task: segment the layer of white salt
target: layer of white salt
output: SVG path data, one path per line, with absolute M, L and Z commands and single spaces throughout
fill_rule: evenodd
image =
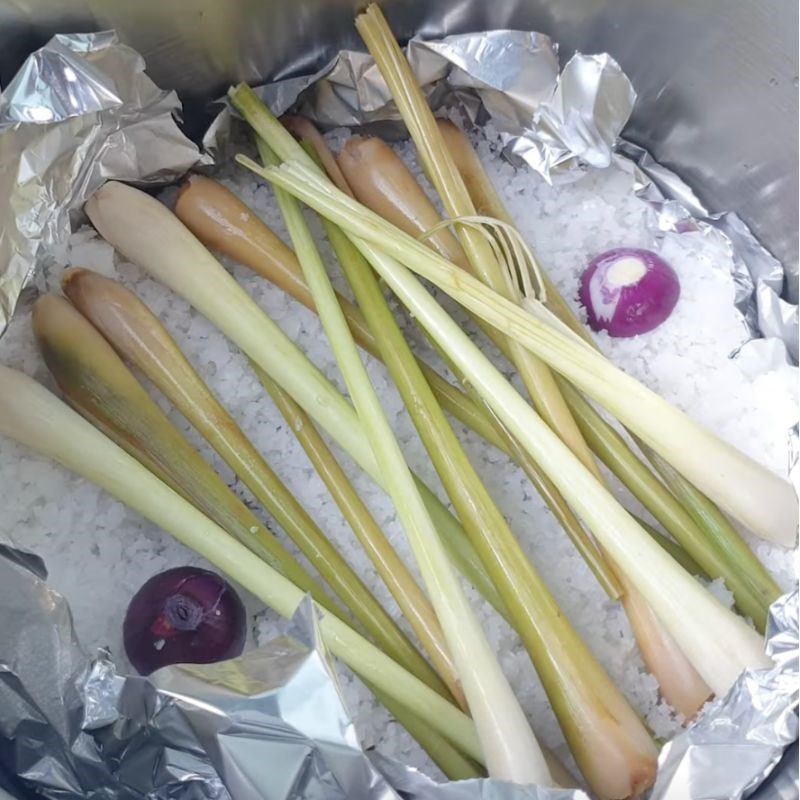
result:
M 796 370 L 787 367 L 760 374 L 744 373 L 729 356 L 743 341 L 744 331 L 733 309 L 729 254 L 692 235 L 668 235 L 661 248 L 680 276 L 683 295 L 672 317 L 654 333 L 627 341 L 600 336 L 601 346 L 616 363 L 775 471 L 786 473 L 786 433 L 796 414 Z M 87 647 L 108 646 L 124 670 L 128 666 L 121 645 L 121 622 L 130 597 L 149 576 L 168 567 L 201 561 L 169 537 L 81 479 L 5 440 L 0 441 L 0 481 L 5 499 L 0 510 L 0 535 L 47 558 L 53 587 L 68 595 L 81 639 Z M 153 309 L 266 457 L 385 605 L 397 611 L 288 429 L 265 396 L 242 355 L 196 312 L 130 264 L 116 263 L 108 249 L 84 229 L 72 237 L 71 264 L 114 273 Z M 572 622 L 657 735 L 667 738 L 679 725 L 657 695 L 655 681 L 644 670 L 619 607 L 607 600 L 521 473 L 472 434 L 457 428 L 475 465 Z M 574 305 L 580 272 L 591 257 L 612 246 L 650 246 L 645 207 L 632 195 L 629 176 L 615 168 L 591 173 L 575 183 L 553 188 L 528 171 L 518 171 L 495 156 L 494 143 L 481 138 L 478 149 L 510 211 L 560 289 Z M 561 748 L 561 736 L 529 660 L 513 633 L 473 594 L 474 604 L 505 670 L 538 734 L 552 747 Z M 229 265 L 242 285 L 341 389 L 342 383 L 317 318 L 242 268 Z M 364 743 L 437 775 L 426 756 L 346 669 L 340 669 L 344 693 Z M 369 359 L 369 370 L 411 465 L 441 493 L 426 455 L 382 366 Z M 49 382 L 30 333 L 30 292 L 0 346 L 0 361 Z M 279 234 L 286 237 L 269 188 L 231 164 L 220 170 L 220 177 Z M 408 548 L 388 499 L 344 457 L 349 475 L 400 553 L 409 561 Z M 786 589 L 793 583 L 792 555 L 753 539 L 755 549 Z M 171 417 L 242 496 L 250 499 L 231 473 L 176 413 Z M 274 634 L 280 622 L 248 597 L 256 641 Z M 416 350 L 435 361 L 416 330 L 403 322 Z M 37 282 L 40 288 L 58 289 L 58 269 Z M 404 143 L 398 151 L 418 174 L 413 148 Z M 448 301 L 447 306 L 470 328 L 465 316 Z M 615 485 L 620 498 L 633 509 L 636 505 Z M 339 130 L 328 137 L 336 145 L 345 134 Z M 713 590 L 726 598 L 724 586 Z

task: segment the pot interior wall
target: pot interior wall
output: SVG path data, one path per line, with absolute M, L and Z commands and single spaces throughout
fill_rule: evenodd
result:
M 575 52 L 610 52 L 631 76 L 640 98 L 626 134 L 687 180 L 712 210 L 736 210 L 796 277 L 798 252 L 797 49 L 798 5 L 791 0 L 731 0 L 725 3 L 664 3 L 660 0 L 502 0 L 490 3 L 479 0 L 384 0 L 383 5 L 398 36 L 404 39 L 416 33 L 428 36 L 504 27 L 544 31 L 560 44 L 562 58 Z M 261 81 L 313 70 L 343 47 L 361 47 L 351 21 L 360 2 L 349 0 L 296 0 L 288 4 L 254 0 L 183 0 L 179 3 L 117 0 L 19 0 L 0 4 L 0 82 L 5 85 L 24 57 L 55 33 L 117 28 L 123 39 L 144 54 L 151 76 L 162 86 L 178 89 L 187 105 L 187 121 L 193 131 L 200 131 L 204 104 L 236 80 Z M 786 288 L 786 297 L 797 302 L 795 278 Z

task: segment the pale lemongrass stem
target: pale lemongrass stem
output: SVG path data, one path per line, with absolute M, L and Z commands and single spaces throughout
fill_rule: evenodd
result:
M 208 247 L 236 261 L 277 286 L 308 309 L 316 313 L 311 296 L 294 253 L 259 219 L 258 215 L 221 183 L 200 175 L 193 175 L 180 187 L 174 213 L 198 239 Z M 499 439 L 484 413 L 458 389 L 422 360 L 418 360 L 427 380 L 436 394 L 439 402 L 447 412 L 495 446 L 502 449 Z M 359 309 L 345 297 L 336 295 L 347 318 L 350 329 L 360 346 L 374 357 L 380 359 L 380 350 Z
M 455 661 L 481 742 L 490 776 L 519 783 L 551 784 L 552 780 L 538 744 L 516 699 L 501 670 L 460 586 L 369 379 L 299 206 L 291 195 L 278 189 L 276 195 L 301 265 L 336 358 L 406 534 Z M 259 141 L 259 150 L 264 158 L 268 151 Z
M 96 192 L 84 207 L 88 216 L 103 237 L 129 259 L 181 296 L 203 314 L 299 403 L 302 408 L 381 486 L 384 480 L 353 407 L 305 355 L 258 306 L 181 222 L 157 200 L 134 188 L 111 180 Z M 428 487 L 417 478 L 418 485 L 453 562 L 471 584 L 507 619 L 508 611 L 459 524 Z M 289 133 L 280 126 L 293 147 L 299 147 Z M 139 233 L 154 230 L 159 232 L 158 238 Z
M 356 27 L 386 82 L 415 145 L 424 170 L 440 197 L 447 213 L 452 218 L 474 216 L 476 212 L 462 179 L 445 146 L 432 113 L 412 71 L 378 6 L 373 4 L 356 18 Z M 586 466 L 600 478 L 600 472 L 563 399 L 548 365 L 514 340 L 509 345 L 513 362 L 538 412 Z M 509 285 L 484 235 L 466 226 L 459 226 L 459 237 L 473 274 L 496 291 L 512 301 L 520 302 L 519 292 Z
M 343 516 L 348 523 L 434 665 L 462 707 L 467 707 L 457 679 L 456 670 L 447 648 L 441 628 L 431 604 L 370 513 L 310 418 L 297 403 L 254 363 L 257 375 L 328 489 Z
M 131 292 L 116 281 L 86 270 L 69 270 L 64 277 L 65 293 L 92 324 L 86 323 L 85 340 L 102 335 L 117 352 L 139 368 L 202 435 L 268 510 L 370 636 L 389 654 L 436 690 L 446 694 L 445 684 L 392 619 L 286 486 L 279 479 L 194 369 L 157 317 Z M 139 387 L 137 407 L 145 407 L 147 395 L 128 372 L 132 392 Z M 80 316 L 74 311 L 76 328 L 80 327 Z M 154 418 L 161 415 L 152 404 Z
M 244 547 L 129 455 L 43 387 L 24 374 L 0 365 L 0 433 L 50 458 L 102 488 L 204 558 L 284 618 L 290 618 L 304 597 L 303 591 Z M 473 723 L 465 714 L 395 662 L 336 616 L 322 613 L 319 625 L 326 647 L 371 685 L 393 698 L 472 759 L 482 762 L 482 754 Z
M 495 292 L 337 190 L 315 170 L 291 162 L 265 170 L 241 155 L 238 160 L 275 184 L 290 191 L 314 209 L 355 236 L 369 242 L 431 282 L 493 326 L 537 353 L 580 389 L 613 413 L 621 422 L 723 508 L 760 535 L 789 547 L 796 540 L 798 507 L 791 485 L 696 423 L 651 390 L 617 368 L 588 345 L 567 336 Z

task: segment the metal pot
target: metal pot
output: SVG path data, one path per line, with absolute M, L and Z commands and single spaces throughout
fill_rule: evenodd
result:
M 793 276 L 783 292 L 790 301 L 797 302 L 798 218 L 798 79 L 797 52 L 798 4 L 789 0 L 731 0 L 725 3 L 664 3 L 659 0 L 494 0 L 386 0 L 383 4 L 393 28 L 401 38 L 417 33 L 427 37 L 494 28 L 514 28 L 544 31 L 560 44 L 562 59 L 575 51 L 611 53 L 631 78 L 640 98 L 625 136 L 650 150 L 659 161 L 679 172 L 710 209 L 735 209 Z M 177 89 L 186 104 L 189 130 L 199 131 L 205 103 L 238 79 L 261 82 L 318 68 L 342 47 L 361 47 L 351 22 L 358 4 L 348 0 L 296 0 L 290 4 L 247 0 L 183 0 L 179 3 L 115 0 L 18 0 L 0 4 L 0 82 L 6 83 L 28 53 L 55 33 L 117 28 L 123 40 L 144 54 L 150 75 L 160 85 Z

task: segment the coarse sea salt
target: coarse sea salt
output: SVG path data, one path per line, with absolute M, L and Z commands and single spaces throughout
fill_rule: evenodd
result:
M 734 308 L 729 252 L 695 234 L 668 234 L 657 246 L 681 278 L 682 296 L 670 320 L 648 335 L 622 341 L 599 335 L 600 346 L 614 362 L 724 438 L 781 475 L 787 472 L 787 431 L 797 416 L 796 369 L 787 365 L 766 371 L 742 370 L 731 356 L 747 336 Z M 87 648 L 108 646 L 122 669 L 129 669 L 121 643 L 121 622 L 131 596 L 148 577 L 171 566 L 203 563 L 191 552 L 92 485 L 14 443 L 2 439 L 0 443 L 0 481 L 5 499 L 0 510 L 0 536 L 42 555 L 47 561 L 52 586 L 69 598 L 80 638 Z M 134 266 L 118 260 L 87 228 L 73 234 L 69 263 L 115 275 L 150 306 L 277 472 L 393 615 L 399 612 L 285 423 L 266 396 L 243 355 L 194 310 Z M 659 738 L 676 733 L 681 722 L 659 698 L 655 681 L 645 670 L 620 607 L 608 600 L 521 472 L 475 435 L 455 425 L 470 457 L 573 625 Z M 580 273 L 592 256 L 616 245 L 654 247 L 645 205 L 633 195 L 630 175 L 616 166 L 589 172 L 576 181 L 552 187 L 530 171 L 517 169 L 500 159 L 495 136 L 477 135 L 476 147 L 511 214 L 559 289 L 582 317 L 576 298 Z M 564 755 L 563 739 L 532 666 L 514 633 L 468 588 L 477 613 L 511 683 L 541 740 Z M 342 391 L 344 387 L 317 317 L 262 280 L 235 264 L 227 264 L 241 285 Z M 339 667 L 341 686 L 363 743 L 438 777 L 427 756 L 346 668 Z M 60 268 L 38 277 L 0 343 L 0 362 L 26 371 L 53 388 L 31 336 L 30 305 L 37 290 L 58 290 Z M 410 465 L 444 498 L 435 474 L 398 395 L 381 364 L 367 357 L 367 367 Z M 269 187 L 232 163 L 218 169 L 217 176 L 285 240 L 287 236 Z M 334 446 L 354 484 L 395 547 L 416 574 L 407 544 L 389 500 Z M 748 537 L 758 555 L 786 590 L 794 583 L 793 554 Z M 182 418 L 157 397 L 174 422 L 248 504 L 256 505 L 237 479 Z M 245 593 L 251 620 L 251 644 L 273 636 L 281 621 Z M 439 363 L 411 321 L 401 314 L 401 323 L 415 350 L 433 363 Z M 396 149 L 430 193 L 409 142 Z M 476 334 L 467 316 L 446 298 L 439 298 L 466 329 Z M 347 291 L 325 243 L 322 251 L 338 289 Z M 648 516 L 612 478 L 613 490 L 627 507 Z M 348 133 L 338 129 L 327 136 L 336 149 Z M 730 605 L 730 593 L 716 581 L 711 590 Z M 495 349 L 486 348 L 507 373 L 511 374 Z M 161 199 L 171 204 L 175 190 L 167 189 Z

